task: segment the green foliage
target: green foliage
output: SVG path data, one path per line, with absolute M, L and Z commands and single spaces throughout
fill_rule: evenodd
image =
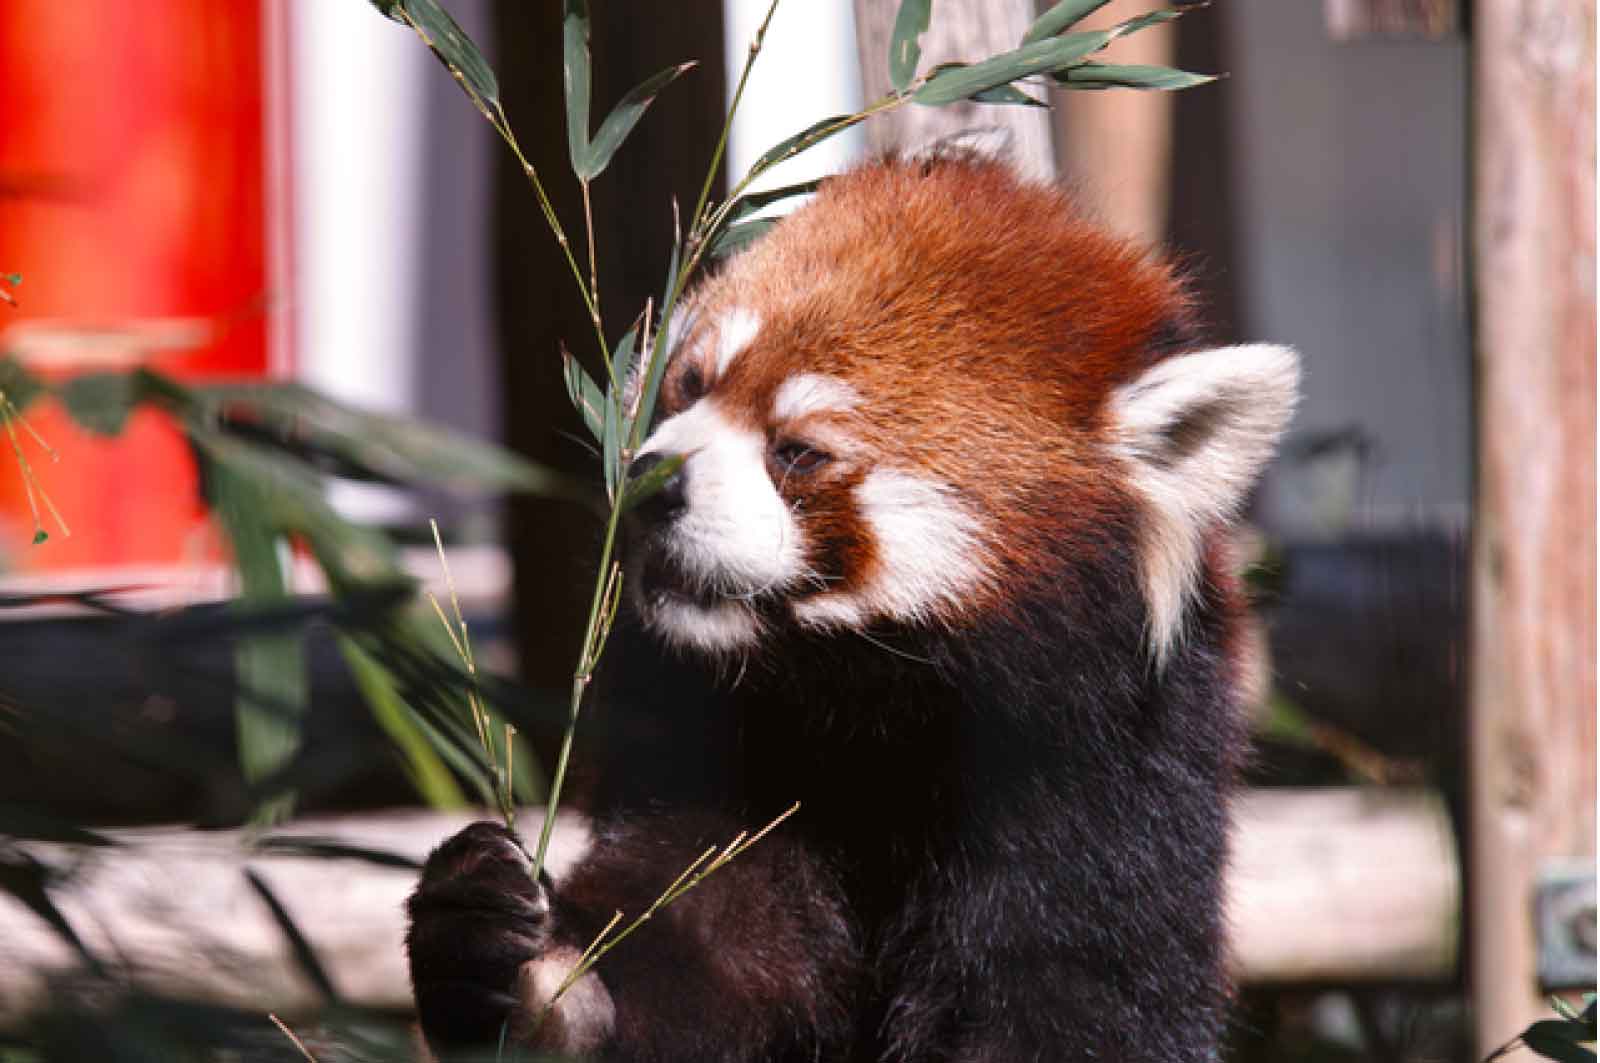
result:
M 1553 998 L 1550 1003 L 1560 1018 L 1535 1021 L 1517 1037 L 1488 1056 L 1484 1063 L 1492 1063 L 1524 1046 L 1540 1057 L 1564 1063 L 1595 1063 L 1597 1028 L 1596 993 L 1584 994 L 1582 1010 L 1575 1008 L 1559 998 Z
M 493 71 L 476 46 L 441 5 L 433 0 L 370 0 L 389 19 L 411 26 L 474 100 L 481 110 L 501 112 L 498 83 Z
M 613 155 L 630 133 L 659 93 L 669 84 L 697 65 L 693 60 L 666 68 L 647 79 L 628 92 L 606 118 L 588 146 L 580 165 L 575 166 L 575 172 L 581 179 L 588 180 L 598 176 L 609 164 Z
M 1215 80 L 1214 76 L 1197 74 L 1154 65 L 1105 64 L 1092 61 L 1087 61 L 1054 76 L 1058 83 L 1068 87 L 1084 89 L 1102 89 L 1115 87 L 1172 90 L 1190 88 Z
M 1059 35 L 1035 34 L 1038 22 L 1019 48 L 971 65 L 957 64 L 946 66 L 933 73 L 912 93 L 912 99 L 924 105 L 942 105 L 969 99 L 980 100 L 988 94 L 986 102 L 1017 102 L 1014 98 L 993 95 L 996 90 L 1022 79 L 1038 75 L 1051 75 L 1059 85 L 1074 87 L 1069 74 L 1088 63 L 1088 56 L 1102 50 L 1118 38 L 1179 17 L 1183 10 L 1175 8 L 1155 11 L 1123 22 L 1109 29 Z M 1170 76 L 1171 84 L 1161 84 L 1154 73 L 1141 88 L 1182 87 L 1183 72 L 1154 67 L 1147 68 Z M 1053 25 L 1065 16 L 1055 15 L 1060 6 L 1045 15 Z M 1079 4 L 1064 14 L 1073 14 L 1077 8 L 1099 6 Z M 1062 22 L 1062 29 L 1072 23 Z
M 1030 44 L 1057 35 L 1107 4 L 1110 0 L 1061 0 L 1040 15 L 1025 33 L 1021 41 L 1023 45 Z
M 58 385 L 45 384 L 10 357 L 0 357 L 0 381 L 30 402 L 54 396 L 77 424 L 96 434 L 115 435 L 140 406 L 161 410 L 175 419 L 193 445 L 208 503 L 230 543 L 242 593 L 234 609 L 241 617 L 268 614 L 293 602 L 284 566 L 291 543 L 308 549 L 334 593 L 352 600 L 369 589 L 410 584 L 391 543 L 379 532 L 346 521 L 323 498 L 327 467 L 347 476 L 458 489 L 532 492 L 565 499 L 581 497 L 581 490 L 554 472 L 499 449 L 414 420 L 359 411 L 293 384 L 187 386 L 147 368 L 74 377 Z M 302 631 L 279 623 L 240 637 L 235 657 L 240 691 L 236 708 L 240 763 L 247 781 L 262 788 L 260 816 L 269 821 L 284 817 L 292 807 L 293 775 L 288 769 L 299 748 L 308 690 Z M 463 712 L 461 704 L 427 713 L 415 707 L 418 688 L 407 698 L 383 657 L 373 655 L 370 633 L 341 645 L 354 677 L 381 727 L 394 742 L 421 794 L 438 807 L 458 807 L 465 802 L 451 769 L 480 784 L 490 770 L 482 751 L 441 738 L 442 716 Z M 423 616 L 398 619 L 384 638 L 415 655 L 440 654 L 439 637 Z M 522 790 L 529 795 L 534 779 L 525 773 Z
M 891 36 L 889 58 L 890 83 L 896 93 L 905 93 L 915 75 L 921 54 L 919 37 L 929 28 L 932 0 L 904 0 L 897 13 Z
M 89 432 L 105 436 L 119 436 L 140 397 L 137 380 L 132 374 L 118 372 L 88 373 L 71 379 L 58 390 L 58 398 L 75 421 Z

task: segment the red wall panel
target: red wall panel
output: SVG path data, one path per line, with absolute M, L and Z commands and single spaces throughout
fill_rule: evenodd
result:
M 141 0 L 133 4 L 88 0 L 8 0 L 0 6 L 0 271 L 22 273 L 18 310 L 0 306 L 0 347 L 23 357 L 36 372 L 53 377 L 144 362 L 185 379 L 264 374 L 268 365 L 268 300 L 268 276 L 262 9 L 250 0 Z M 73 530 L 69 539 L 46 518 L 49 543 L 28 547 L 32 524 L 15 458 L 0 449 L 0 564 L 9 570 L 171 561 L 193 555 L 200 520 L 192 461 L 178 433 L 154 412 L 136 417 L 119 440 L 90 437 L 52 406 L 40 404 L 28 417 L 61 456 L 54 464 L 25 440 L 40 480 Z

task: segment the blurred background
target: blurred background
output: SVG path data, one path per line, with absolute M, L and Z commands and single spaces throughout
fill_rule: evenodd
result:
M 313 1015 L 330 994 L 289 942 L 300 925 L 343 1002 L 403 1013 L 384 958 L 352 960 L 333 925 L 372 866 L 335 853 L 343 885 L 293 878 L 312 898 L 233 953 L 278 973 L 228 989 L 175 975 L 185 915 L 149 960 L 150 912 L 84 917 L 154 887 L 164 866 L 121 835 L 106 867 L 72 881 L 74 827 L 236 826 L 261 806 L 264 780 L 292 781 L 299 815 L 352 814 L 463 799 L 462 767 L 434 763 L 379 703 L 416 696 L 384 619 L 395 603 L 352 600 L 325 550 L 288 515 L 266 532 L 270 598 L 301 610 L 249 628 L 219 604 L 254 585 L 228 512 L 226 445 L 190 428 L 196 402 L 251 446 L 271 444 L 319 474 L 314 491 L 339 519 L 382 532 L 385 570 L 446 592 L 427 521 L 435 517 L 481 665 L 523 715 L 523 796 L 537 799 L 588 604 L 600 527 L 590 510 L 549 497 L 554 475 L 592 483 L 596 466 L 562 386 L 560 344 L 592 363 L 590 322 L 518 164 L 417 37 L 361 0 L 11 0 L 0 8 L 0 274 L 0 390 L 9 454 L 0 459 L 0 766 L 0 867 L 14 882 L 9 928 L 35 942 L 0 958 L 0 1023 L 34 1051 L 60 979 L 90 952 L 167 972 L 144 990 L 239 1012 L 242 1029 L 272 1007 Z M 1069 183 L 1087 212 L 1182 262 L 1219 342 L 1270 340 L 1301 351 L 1305 394 L 1285 447 L 1254 501 L 1242 549 L 1263 622 L 1256 735 L 1231 899 L 1242 985 L 1230 1059 L 1462 1060 L 1480 1058 L 1546 1012 L 1543 994 L 1593 988 L 1595 973 L 1594 5 L 1586 0 L 1226 0 L 1118 44 L 1112 58 L 1227 75 L 1185 93 L 1053 92 L 1054 111 L 972 106 L 895 112 L 772 173 L 771 186 L 832 172 L 865 154 L 978 125 L 1007 124 L 1020 166 Z M 683 0 L 674 5 L 595 5 L 594 100 L 603 110 L 646 75 L 689 57 L 701 65 L 665 92 L 592 191 L 606 335 L 619 335 L 662 287 L 678 205 L 694 203 L 763 2 Z M 884 93 L 890 0 L 790 0 L 778 10 L 731 136 L 723 183 L 784 136 Z M 498 71 L 503 106 L 571 233 L 583 228 L 563 130 L 559 2 L 451 0 L 447 8 Z M 944 1 L 924 42 L 924 65 L 1011 48 L 1037 12 L 1028 0 Z M 382 421 L 306 405 L 231 406 L 236 382 L 296 383 Z M 369 838 L 419 856 L 433 836 L 405 819 Z M 258 684 L 263 669 L 282 700 L 261 724 Z M 471 441 L 504 444 L 524 464 L 494 465 Z M 253 886 L 217 886 L 228 905 L 261 906 Z M 1111 24 L 1148 6 L 1115 0 L 1092 24 Z M 249 734 L 265 725 L 278 743 L 251 763 Z

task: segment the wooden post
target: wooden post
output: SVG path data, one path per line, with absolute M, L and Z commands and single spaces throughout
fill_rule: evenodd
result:
M 1055 122 L 1059 169 L 1091 210 L 1116 232 L 1148 245 L 1159 245 L 1166 237 L 1172 162 L 1174 94 L 1160 91 L 1056 92 Z M 1150 28 L 1116 42 L 1103 58 L 1108 63 L 1173 65 L 1179 24 Z M 1151 9 L 1146 0 L 1115 0 L 1082 24 L 1081 29 L 1103 29 Z M 1216 17 L 1221 12 L 1205 12 L 1200 18 Z
M 1476 287 L 1477 481 L 1473 515 L 1470 743 L 1470 970 L 1479 1057 L 1547 1012 L 1537 986 L 1532 900 L 1541 866 L 1560 858 L 1593 860 L 1595 850 L 1596 628 L 1595 599 L 1595 9 L 1592 0 L 1481 0 L 1473 7 L 1473 229 Z
M 913 149 L 940 138 L 979 127 L 1003 127 L 1012 134 L 1013 159 L 1027 173 L 1044 178 L 1055 174 L 1049 112 L 1038 108 L 982 105 L 966 102 L 942 107 L 907 106 L 865 123 L 866 135 L 873 150 Z M 922 55 L 921 70 L 945 61 L 972 61 L 1016 47 L 1035 16 L 1033 0 L 988 0 L 980 3 L 935 5 L 928 31 L 921 38 Z M 890 36 L 899 4 L 893 0 L 854 0 L 864 99 L 871 102 L 890 91 L 887 69 Z

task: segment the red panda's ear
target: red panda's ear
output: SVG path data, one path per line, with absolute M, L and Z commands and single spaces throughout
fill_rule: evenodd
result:
M 907 162 L 926 165 L 943 161 L 987 161 L 1008 162 L 1012 159 L 1015 148 L 1015 138 L 1011 128 L 1000 126 L 982 126 L 969 128 L 931 140 L 908 151 L 905 156 Z
M 1166 358 L 1114 393 L 1111 406 L 1116 451 L 1127 462 L 1133 486 L 1145 505 L 1141 550 L 1142 578 L 1149 606 L 1151 650 L 1159 664 L 1181 634 L 1184 606 L 1198 579 L 1205 532 L 1234 515 L 1274 449 L 1296 403 L 1299 377 L 1298 357 L 1289 348 L 1260 344 L 1202 350 Z

